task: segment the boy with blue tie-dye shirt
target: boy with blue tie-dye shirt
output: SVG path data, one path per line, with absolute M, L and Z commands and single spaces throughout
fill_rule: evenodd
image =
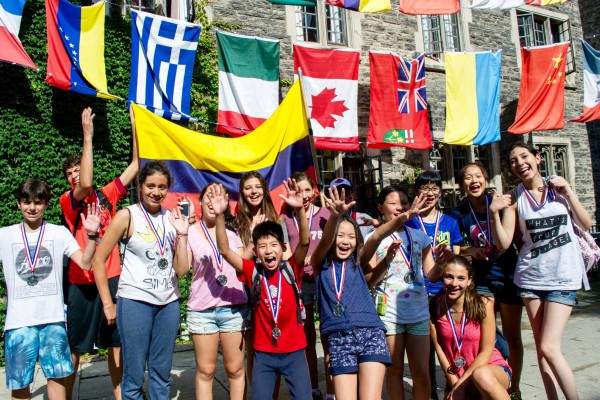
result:
M 88 240 L 83 253 L 75 239 L 65 227 L 48 223 L 43 220 L 44 212 L 48 206 L 51 194 L 47 184 L 37 179 L 26 179 L 15 192 L 18 207 L 22 215 L 22 222 L 0 229 L 0 252 L 3 271 L 7 287 L 7 313 L 5 323 L 5 353 L 7 386 L 12 392 L 12 398 L 30 398 L 29 386 L 33 380 L 37 358 L 48 381 L 48 398 L 66 398 L 65 380 L 73 371 L 65 324 L 64 306 L 62 286 L 63 268 L 63 255 L 67 256 L 83 268 L 90 269 L 100 221 L 95 205 L 88 206 L 87 217 L 82 214 L 81 221 L 88 234 Z

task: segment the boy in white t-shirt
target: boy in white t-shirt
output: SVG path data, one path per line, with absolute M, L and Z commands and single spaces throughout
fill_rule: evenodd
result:
M 37 358 L 48 381 L 47 387 L 49 399 L 67 398 L 63 379 L 73 372 L 65 324 L 62 283 L 63 269 L 63 255 L 67 255 L 78 265 L 90 270 L 100 221 L 95 205 L 88 206 L 87 217 L 81 214 L 81 221 L 88 234 L 88 242 L 83 253 L 71 234 L 65 227 L 48 223 L 43 220 L 43 214 L 48 206 L 51 195 L 50 189 L 45 182 L 35 179 L 26 179 L 15 192 L 18 207 L 22 215 L 22 222 L 0 229 L 0 252 L 7 291 L 7 312 L 5 322 L 5 344 L 6 380 L 13 399 L 31 398 L 29 386 L 33 379 Z

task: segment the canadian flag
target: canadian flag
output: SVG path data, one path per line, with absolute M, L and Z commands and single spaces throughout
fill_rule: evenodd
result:
M 360 52 L 352 49 L 338 49 L 319 47 L 312 47 L 301 44 L 294 44 L 293 50 L 294 68 L 295 78 L 299 75 L 298 70 L 301 69 L 303 92 L 312 129 L 316 149 L 344 151 L 359 151 L 357 107 L 358 83 L 358 69 L 360 57 Z

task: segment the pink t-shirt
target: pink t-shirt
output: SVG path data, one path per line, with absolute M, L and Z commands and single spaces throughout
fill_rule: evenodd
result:
M 237 278 L 235 269 L 223 259 L 221 272 L 219 269 L 216 258 L 216 240 L 212 239 L 215 246 L 214 250 L 199 224 L 195 224 L 188 232 L 188 248 L 192 253 L 191 263 L 194 273 L 187 309 L 193 311 L 201 311 L 216 307 L 247 304 L 247 297 L 242 284 Z M 230 248 L 237 252 L 239 247 L 243 247 L 240 239 L 234 232 L 227 230 L 227 234 Z M 226 285 L 222 286 L 217 282 L 218 275 L 224 275 L 227 279 Z
M 465 372 L 479 353 L 481 331 L 480 324 L 475 321 L 467 321 L 465 329 L 464 337 L 460 353 L 465 359 L 466 365 L 462 368 L 458 368 L 453 361 L 459 356 L 457 345 L 453 335 L 452 328 L 449 321 L 443 315 L 436 320 L 438 341 L 446 357 L 450 363 L 450 366 L 453 373 L 460 378 Z M 491 359 L 488 364 L 510 368 L 507 363 L 498 350 L 494 347 Z M 461 324 L 455 324 L 456 331 L 460 339 Z

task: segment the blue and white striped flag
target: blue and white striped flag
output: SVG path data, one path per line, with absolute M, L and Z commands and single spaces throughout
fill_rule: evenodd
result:
M 132 53 L 131 74 L 128 100 L 143 106 L 160 116 L 175 120 L 195 120 L 190 117 L 190 101 L 191 83 L 197 46 L 201 31 L 201 26 L 139 11 L 132 10 Z

